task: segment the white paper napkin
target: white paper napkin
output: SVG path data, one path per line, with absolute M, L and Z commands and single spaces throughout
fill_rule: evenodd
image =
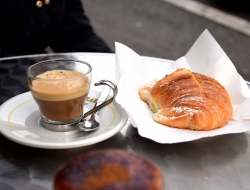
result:
M 119 92 L 116 98 L 116 100 L 129 114 L 132 125 L 138 128 L 139 134 L 144 137 L 148 138 L 160 143 L 173 143 L 189 141 L 205 137 L 214 136 L 223 134 L 244 132 L 250 130 L 250 91 L 243 78 L 239 75 L 232 62 L 209 32 L 205 30 L 196 41 L 186 55 L 176 60 L 173 64 L 169 65 L 163 63 L 159 68 L 149 69 L 149 67 L 142 57 L 129 48 L 122 44 L 116 42 L 116 68 L 115 79 L 118 85 Z M 214 78 L 220 82 L 227 90 L 231 98 L 234 110 L 232 119 L 224 126 L 222 128 L 209 131 L 194 131 L 174 128 L 162 125 L 154 121 L 152 116 L 153 114 L 146 103 L 140 100 L 139 95 L 139 88 L 148 82 L 153 79 L 160 79 L 166 75 L 173 72 L 178 68 L 185 68 Z

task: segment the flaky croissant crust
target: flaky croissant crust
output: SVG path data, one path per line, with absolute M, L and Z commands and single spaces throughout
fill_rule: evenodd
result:
M 152 111 L 154 112 L 153 117 L 156 122 L 172 127 L 195 130 L 212 130 L 223 126 L 231 119 L 233 110 L 230 97 L 225 88 L 216 80 L 210 77 L 184 69 L 179 69 L 160 80 L 154 80 L 142 87 L 139 91 L 140 98 L 147 103 Z

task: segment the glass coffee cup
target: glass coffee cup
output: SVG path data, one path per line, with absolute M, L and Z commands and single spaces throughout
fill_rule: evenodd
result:
M 76 129 L 75 126 L 83 117 L 84 107 L 84 102 L 89 92 L 91 84 L 92 73 L 92 69 L 91 65 L 83 61 L 77 60 L 47 60 L 35 64 L 31 66 L 27 69 L 27 75 L 28 85 L 32 95 L 34 99 L 38 106 L 41 113 L 41 119 L 39 123 L 44 128 L 54 131 L 67 132 Z M 99 107 L 89 111 L 92 113 L 104 106 L 99 105 Z

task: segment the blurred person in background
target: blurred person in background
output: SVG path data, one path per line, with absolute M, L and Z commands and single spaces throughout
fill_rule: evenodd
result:
M 87 17 L 84 12 L 81 0 L 0 0 L 0 57 L 23 55 L 39 54 L 49 52 L 106 52 L 108 53 L 112 51 L 106 44 L 94 31 Z

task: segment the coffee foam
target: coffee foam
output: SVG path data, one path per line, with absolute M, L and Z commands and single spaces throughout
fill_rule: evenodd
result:
M 43 73 L 36 76 L 37 78 L 46 79 L 65 79 L 79 76 L 83 76 L 83 74 L 79 72 L 75 71 L 63 70 L 50 70 L 52 71 L 48 71 Z
M 40 78 L 36 80 L 33 80 L 32 85 L 30 88 L 33 95 L 36 98 L 49 101 L 60 101 L 72 99 L 82 96 L 88 93 L 90 85 L 90 82 L 88 78 L 81 73 L 76 71 L 60 70 L 51 70 L 36 76 L 38 78 Z M 39 80 L 39 79 L 47 79 L 45 80 Z M 59 80 L 54 80 L 57 79 Z

